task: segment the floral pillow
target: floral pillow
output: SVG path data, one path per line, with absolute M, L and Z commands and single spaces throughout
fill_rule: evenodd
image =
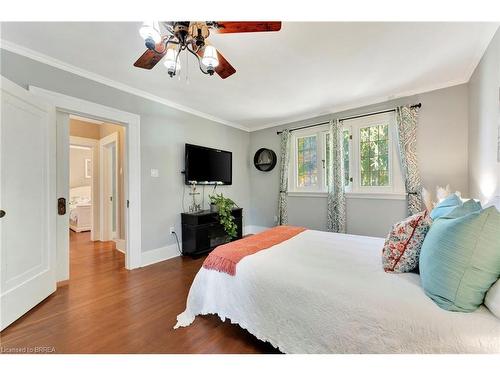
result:
M 432 223 L 432 219 L 429 216 L 427 210 L 411 216 L 404 220 L 394 225 L 385 242 L 382 254 L 383 267 L 386 272 L 400 273 L 409 272 L 417 268 L 419 261 L 420 250 L 426 235 Z

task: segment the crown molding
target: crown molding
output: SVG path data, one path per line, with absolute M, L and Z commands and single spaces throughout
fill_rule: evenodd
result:
M 490 45 L 497 32 L 500 30 L 500 25 L 499 25 L 492 34 L 491 37 L 485 45 L 477 48 L 474 56 L 471 62 L 465 72 L 467 79 L 467 83 L 471 79 L 477 67 L 480 63 L 482 59 Z
M 31 59 L 56 68 L 102 84 L 119 90 L 175 109 L 181 111 L 215 122 L 244 131 L 249 132 L 249 128 L 240 124 L 225 120 L 220 118 L 177 103 L 163 98 L 140 89 L 124 84 L 106 77 L 78 67 L 12 42 L 8 41 L 4 39 L 0 39 L 0 48 Z
M 373 97 L 368 99 L 355 101 L 339 106 L 332 107 L 330 108 L 314 114 L 303 115 L 290 118 L 286 120 L 274 122 L 256 127 L 249 127 L 249 131 L 253 132 L 270 128 L 287 125 L 297 122 L 304 121 L 322 116 L 332 116 L 332 118 L 338 113 L 377 104 L 381 104 L 386 102 L 416 95 L 424 94 L 430 92 L 467 83 L 470 77 L 467 77 L 434 85 L 431 85 L 408 91 L 403 92 L 393 95 L 387 96 Z

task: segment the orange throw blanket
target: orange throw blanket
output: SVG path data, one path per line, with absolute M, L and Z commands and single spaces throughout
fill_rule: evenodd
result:
M 219 246 L 210 253 L 203 263 L 204 268 L 226 273 L 230 275 L 234 276 L 236 272 L 236 266 L 239 261 L 245 257 L 283 242 L 306 230 L 307 228 L 290 226 L 278 226 L 260 233 L 232 242 Z

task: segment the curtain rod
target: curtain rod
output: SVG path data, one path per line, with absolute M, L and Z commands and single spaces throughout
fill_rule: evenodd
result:
M 349 120 L 354 119 L 380 114 L 394 112 L 396 111 L 395 107 L 394 109 L 385 110 L 381 111 L 368 113 L 359 115 L 352 116 L 339 119 L 341 121 Z M 329 124 L 329 121 L 325 121 L 327 122 L 318 123 L 290 129 L 290 132 L 303 129 Z M 418 104 L 412 105 L 411 108 L 421 108 L 423 104 L 419 103 Z M 284 131 L 277 131 L 278 135 L 282 133 Z

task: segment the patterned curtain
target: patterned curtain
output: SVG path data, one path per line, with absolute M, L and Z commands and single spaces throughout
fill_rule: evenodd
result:
M 278 207 L 278 225 L 286 225 L 288 222 L 287 201 L 288 185 L 288 173 L 290 154 L 290 130 L 284 130 L 281 134 L 280 159 L 280 187 Z
M 327 176 L 328 194 L 327 210 L 328 208 L 327 230 L 332 232 L 345 233 L 346 229 L 345 199 L 344 190 L 344 178 L 342 150 L 343 145 L 342 138 L 342 126 L 340 120 L 331 120 L 330 124 L 328 141 L 329 163 L 327 166 L 328 170 Z
M 418 164 L 416 148 L 417 126 L 417 120 L 418 110 L 409 106 L 401 106 L 396 109 L 397 130 L 400 156 L 405 181 L 406 191 L 408 195 L 408 214 L 412 215 L 422 210 L 422 187 Z

